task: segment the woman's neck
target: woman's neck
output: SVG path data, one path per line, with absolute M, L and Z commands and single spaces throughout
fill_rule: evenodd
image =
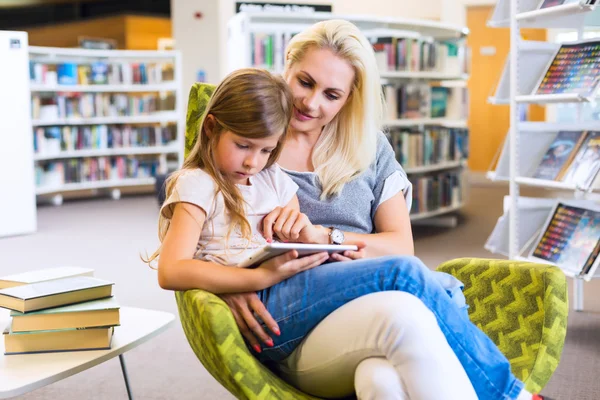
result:
M 312 150 L 316 144 L 321 134 L 322 130 L 318 130 L 306 132 L 302 132 L 294 130 L 295 129 L 290 129 L 289 134 L 289 139 L 290 139 L 298 144 L 302 144 L 304 148 L 304 146 L 308 146 Z
M 284 168 L 291 170 L 303 172 L 310 172 L 314 171 L 314 167 L 312 163 L 312 156 L 313 150 L 320 136 L 321 131 L 307 132 L 303 132 L 292 130 L 288 131 L 288 138 L 286 139 L 282 153 L 279 158 L 278 163 Z

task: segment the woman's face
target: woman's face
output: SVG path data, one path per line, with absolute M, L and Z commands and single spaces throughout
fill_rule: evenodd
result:
M 290 125 L 295 131 L 306 132 L 319 131 L 335 117 L 348 99 L 355 77 L 354 70 L 351 65 L 328 49 L 318 49 L 314 48 L 307 51 L 304 58 L 291 67 L 287 76 L 287 82 L 292 91 L 294 99 L 294 110 Z

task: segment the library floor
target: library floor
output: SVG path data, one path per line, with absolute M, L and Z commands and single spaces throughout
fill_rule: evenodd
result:
M 157 245 L 156 232 L 157 205 L 153 196 L 125 197 L 119 201 L 101 200 L 67 202 L 61 207 L 43 206 L 39 208 L 38 219 L 39 228 L 36 234 L 0 240 L 0 275 L 48 266 L 77 265 L 94 268 L 98 277 L 114 281 L 117 298 L 123 305 L 161 310 L 177 313 L 173 294 L 162 290 L 156 284 L 156 273 L 140 261 L 139 254 L 153 251 Z M 134 398 L 141 399 L 228 399 L 232 398 L 203 368 L 189 347 L 179 324 L 152 340 L 125 355 Z M 543 393 L 555 399 L 597 399 L 600 388 L 597 372 L 600 368 L 600 282 L 585 283 L 585 312 L 570 312 L 566 344 L 560 365 Z M 482 247 L 501 211 L 502 197 L 507 191 L 507 187 L 475 187 L 470 190 L 469 203 L 462 213 L 460 225 L 454 229 L 415 227 L 416 253 L 432 268 L 442 261 L 457 257 L 494 257 Z M 92 369 L 21 397 L 21 399 L 126 399 L 126 392 L 117 358 Z

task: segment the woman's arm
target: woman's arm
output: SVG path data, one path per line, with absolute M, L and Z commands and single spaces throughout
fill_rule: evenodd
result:
M 215 263 L 193 259 L 206 214 L 200 207 L 187 203 L 177 203 L 168 231 L 163 241 L 158 266 L 158 276 L 159 284 L 163 289 L 177 290 L 202 289 L 216 294 L 258 291 L 269 287 L 297 273 L 321 264 L 326 258 L 327 253 L 320 253 L 299 259 L 297 251 L 292 251 L 271 259 L 263 263 L 257 268 L 250 269 L 225 266 Z
M 403 192 L 400 192 L 389 199 L 380 204 L 375 213 L 374 224 L 377 233 L 371 234 L 361 234 L 345 232 L 346 242 L 350 244 L 357 242 L 365 242 L 366 257 L 375 257 L 387 255 L 414 255 L 414 245 L 409 214 Z

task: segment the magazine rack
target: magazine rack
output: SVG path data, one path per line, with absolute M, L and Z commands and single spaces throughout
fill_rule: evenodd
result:
M 580 103 L 592 100 L 591 96 L 569 94 L 531 95 L 548 67 L 559 45 L 550 43 L 530 42 L 521 40 L 520 29 L 532 27 L 545 28 L 578 28 L 578 40 L 583 39 L 583 26 L 591 21 L 595 5 L 587 5 L 585 0 L 569 4 L 540 9 L 541 0 L 499 0 L 488 23 L 489 27 L 510 27 L 510 51 L 507 63 L 494 95 L 490 99 L 491 104 L 510 104 L 510 129 L 494 170 L 488 173 L 488 178 L 495 180 L 505 180 L 509 182 L 510 196 L 505 199 L 505 211 L 485 246 L 488 250 L 506 255 L 511 259 L 528 259 L 528 251 L 554 206 L 544 199 L 529 199 L 520 197 L 520 185 L 570 191 L 565 197 L 575 198 L 579 201 L 591 201 L 595 195 L 592 190 L 583 192 L 577 187 L 560 182 L 532 178 L 535 169 L 550 144 L 560 130 L 597 130 L 597 123 L 595 128 L 584 123 L 570 124 L 520 122 L 520 104 L 535 103 Z M 574 310 L 583 310 L 583 280 L 574 278 Z M 598 180 L 591 188 L 597 187 Z

